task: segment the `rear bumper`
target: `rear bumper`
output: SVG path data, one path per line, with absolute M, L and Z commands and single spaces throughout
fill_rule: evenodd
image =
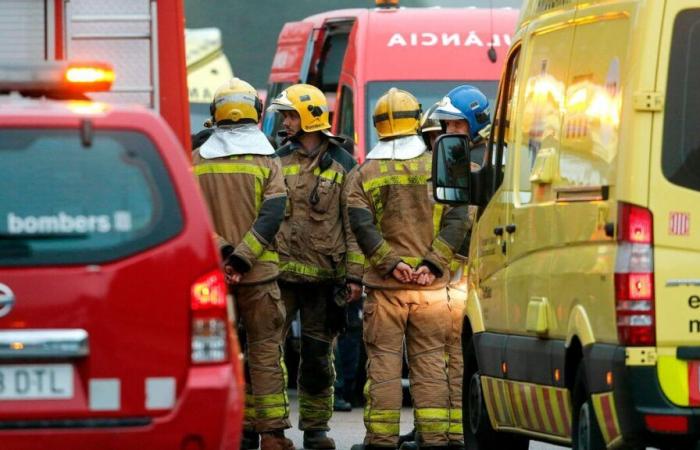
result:
M 595 344 L 586 351 L 587 378 L 592 392 L 609 393 L 611 388 L 605 385 L 607 371 L 612 372 L 614 381 L 612 392 L 619 430 L 624 441 L 631 444 L 666 445 L 670 442 L 700 439 L 700 408 L 679 407 L 671 403 L 664 394 L 660 385 L 656 365 L 644 366 L 626 366 L 625 347 L 600 344 Z M 648 429 L 645 420 L 646 415 L 663 416 L 681 416 L 687 419 L 687 432 L 665 432 Z M 601 427 L 606 425 L 599 420 Z
M 175 450 L 183 448 L 186 443 L 190 443 L 188 449 L 217 450 L 238 450 L 242 430 L 243 408 L 243 386 L 238 386 L 230 365 L 191 368 L 186 385 L 174 409 L 169 414 L 155 418 L 147 425 L 119 427 L 40 428 L 0 430 L 0 440 L 3 448 L 18 450 L 43 448 L 62 449 L 89 449 L 114 450 L 142 448 Z

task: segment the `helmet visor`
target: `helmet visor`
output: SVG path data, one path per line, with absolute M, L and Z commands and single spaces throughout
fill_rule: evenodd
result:
M 467 120 L 467 117 L 457 108 L 453 105 L 451 101 L 448 97 L 444 97 L 438 104 L 434 111 L 430 116 L 431 119 L 440 120 Z

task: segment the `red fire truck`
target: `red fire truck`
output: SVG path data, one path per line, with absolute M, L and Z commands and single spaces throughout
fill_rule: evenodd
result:
M 280 34 L 269 77 L 268 102 L 289 85 L 300 82 L 316 85 L 326 93 L 333 116 L 333 132 L 351 137 L 355 143 L 355 156 L 361 161 L 377 140 L 371 121 L 372 112 L 377 99 L 392 86 L 409 90 L 426 109 L 458 84 L 469 83 L 483 90 L 489 98 L 494 99 L 504 57 L 507 53 L 518 16 L 517 10 L 510 9 L 448 8 L 406 8 L 393 6 L 371 9 L 350 9 L 330 11 L 285 24 Z M 264 118 L 263 131 L 274 137 L 281 127 L 278 115 L 269 114 Z
M 112 91 L 88 95 L 92 99 L 112 103 L 141 104 L 158 111 L 172 129 L 189 154 L 190 136 L 184 40 L 184 8 L 181 0 L 158 1 L 154 0 L 121 0 L 117 2 L 108 0 L 4 0 L 2 6 L 2 19 L 0 23 L 0 60 L 49 61 L 59 60 L 86 61 L 98 60 L 110 63 L 116 74 Z

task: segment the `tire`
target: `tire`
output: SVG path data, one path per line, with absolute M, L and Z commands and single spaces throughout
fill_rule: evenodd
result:
M 589 392 L 583 362 L 578 367 L 574 385 L 573 399 L 574 401 L 574 413 L 572 431 L 573 450 L 605 450 L 606 446 L 596 418 L 594 409 Z
M 463 339 L 464 368 L 462 396 L 463 402 L 463 425 L 465 444 L 469 450 L 499 450 L 503 449 L 516 450 L 527 450 L 529 446 L 529 439 L 524 436 L 508 433 L 498 432 L 492 428 L 488 415 L 481 385 L 481 380 L 475 353 L 473 338 Z

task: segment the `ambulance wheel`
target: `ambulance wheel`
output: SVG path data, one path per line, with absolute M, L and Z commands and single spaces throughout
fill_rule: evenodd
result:
M 516 450 L 527 450 L 529 446 L 529 439 L 523 436 L 508 433 L 498 432 L 492 428 L 486 407 L 482 386 L 475 353 L 473 339 L 463 339 L 464 370 L 463 377 L 462 401 L 464 412 L 462 416 L 463 424 L 464 440 L 467 448 L 471 450 L 499 450 L 503 449 Z
M 575 380 L 573 397 L 574 403 L 574 413 L 572 431 L 573 450 L 604 450 L 606 447 L 594 410 L 591 398 L 588 391 L 588 384 L 586 378 L 584 365 L 581 363 L 578 368 Z

